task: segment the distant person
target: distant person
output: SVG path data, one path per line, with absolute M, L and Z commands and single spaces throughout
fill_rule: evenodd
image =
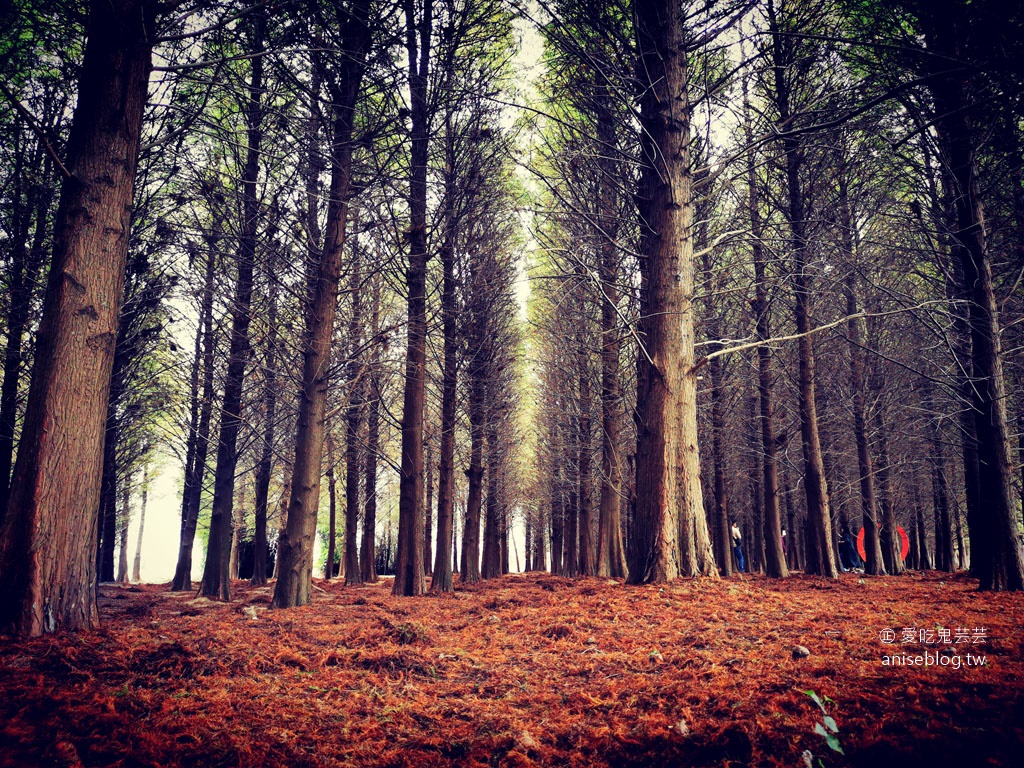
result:
M 784 555 L 788 555 L 787 531 L 784 527 L 781 532 L 782 542 L 782 546 Z
M 736 559 L 738 572 L 745 572 L 745 562 L 742 547 L 742 535 L 735 520 L 732 525 L 731 534 L 733 545 L 733 552 Z
M 843 526 L 839 539 L 839 552 L 842 570 L 845 572 L 863 567 L 854 543 L 854 538 L 847 526 Z

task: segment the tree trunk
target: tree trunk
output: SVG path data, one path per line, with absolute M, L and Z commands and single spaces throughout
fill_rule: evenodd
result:
M 597 555 L 597 573 L 602 577 L 625 578 L 627 571 L 621 528 L 622 465 L 620 456 L 622 408 L 619 377 L 619 358 L 620 344 L 618 335 L 617 308 L 619 301 L 618 278 L 618 203 L 615 189 L 618 179 L 614 157 L 616 145 L 613 119 L 608 104 L 611 98 L 607 88 L 598 88 L 597 115 L 597 137 L 601 147 L 601 182 L 598 194 L 598 205 L 602 235 L 601 244 L 600 283 L 602 292 L 601 311 L 601 479 Z M 544 536 L 540 535 L 536 541 L 543 546 Z
M 426 474 L 425 505 L 425 514 L 423 544 L 423 559 L 426 576 L 432 576 L 432 548 L 431 536 L 433 529 L 433 503 L 434 489 L 433 456 L 430 432 L 426 432 L 425 441 L 425 470 Z
M 925 38 L 935 67 L 929 84 L 938 117 L 936 123 L 952 188 L 955 213 L 954 250 L 968 298 L 972 371 L 970 398 L 977 441 L 979 498 L 973 522 L 968 516 L 972 545 L 972 567 L 982 590 L 1024 590 L 1024 563 L 1013 493 L 999 319 L 993 287 L 975 153 L 975 139 L 969 117 L 971 107 L 968 96 L 971 75 L 943 63 L 962 60 L 961 39 L 968 23 L 962 4 L 945 1 L 929 5 L 925 14 Z
M 901 551 L 902 543 L 898 531 L 898 523 L 895 511 L 895 504 L 889 455 L 887 427 L 882 416 L 881 406 L 877 404 L 874 415 L 874 424 L 877 437 L 879 462 L 876 470 L 879 478 L 879 499 L 882 509 L 882 521 L 880 543 L 885 567 L 888 575 L 899 575 L 905 572 Z M 881 382 L 875 377 L 873 393 L 875 401 L 880 400 Z
M 935 552 L 934 565 L 937 570 L 954 571 L 952 546 L 952 535 L 950 523 L 950 493 L 945 475 L 946 458 L 943 437 L 939 423 L 939 417 L 931 380 L 923 377 L 921 385 L 921 402 L 923 411 L 932 417 L 927 428 L 929 449 L 928 461 L 930 468 L 935 536 Z
M 380 277 L 375 275 L 373 286 L 371 317 L 371 327 L 374 337 L 368 366 L 369 386 L 369 406 L 367 420 L 367 442 L 364 472 L 364 502 L 363 525 L 360 555 L 361 576 L 364 583 L 372 583 L 377 581 L 375 546 L 376 542 L 377 468 L 379 445 L 379 416 L 381 395 L 378 382 L 378 372 L 380 353 L 380 345 L 376 340 L 379 334 Z
M 917 568 L 921 570 L 930 570 L 932 566 L 929 555 L 927 543 L 927 536 L 924 512 L 923 506 L 921 502 L 919 484 L 915 476 L 914 489 L 914 497 L 915 523 L 917 531 L 918 548 L 917 557 Z
M 9 496 L 15 432 L 18 410 L 18 395 L 21 378 L 24 334 L 29 325 L 34 288 L 44 261 L 48 219 L 54 193 L 46 183 L 42 182 L 36 195 L 29 194 L 24 206 L 26 219 L 22 227 L 23 235 L 22 242 L 13 244 L 10 273 L 9 306 L 6 325 L 6 341 L 2 383 L 0 387 L 0 526 L 2 526 Z M 33 196 L 35 204 L 33 212 L 35 217 L 31 246 L 28 245 L 29 226 L 28 213 L 33 207 Z M 52 172 L 47 162 L 45 176 L 49 177 Z
M 832 531 L 829 499 L 821 452 L 815 389 L 815 359 L 811 335 L 810 278 L 807 269 L 807 249 L 805 204 L 800 173 L 802 162 L 802 150 L 799 137 L 791 132 L 793 115 L 790 108 L 790 93 L 785 71 L 787 66 L 782 49 L 783 32 L 779 28 L 773 2 L 769 0 L 768 13 L 773 48 L 775 92 L 786 167 L 788 206 L 785 212 L 790 227 L 794 282 L 796 327 L 800 337 L 798 343 L 798 399 L 804 462 L 805 490 L 808 518 L 807 530 L 814 539 L 806 549 L 811 557 L 806 564 L 806 573 L 833 578 L 839 577 L 832 545 Z
M 762 486 L 768 576 L 783 578 L 789 575 L 783 545 L 775 430 L 774 405 L 772 391 L 773 378 L 771 349 L 765 343 L 757 348 L 758 399 L 763 475 Z M 742 81 L 742 102 L 744 118 L 744 134 L 749 150 L 746 154 L 746 170 L 748 191 L 747 204 L 751 228 L 751 247 L 755 281 L 755 296 L 751 303 L 755 319 L 755 339 L 762 342 L 770 338 L 770 321 L 765 258 L 763 244 L 763 223 L 761 217 L 753 138 L 748 91 L 748 75 L 745 69 Z M 728 523 L 724 511 L 718 522 L 718 535 L 723 538 L 724 563 L 730 564 Z M 712 366 L 711 373 L 714 388 L 715 370 Z M 731 575 L 731 569 L 722 575 Z
M 363 75 L 370 38 L 368 24 L 369 2 L 358 0 L 344 16 L 345 51 L 335 80 L 329 83 L 333 107 L 332 166 L 325 242 L 317 262 L 310 264 L 309 297 L 305 321 L 302 384 L 297 425 L 296 448 L 286 528 L 278 545 L 279 573 L 272 604 L 277 608 L 295 607 L 309 604 L 312 587 L 312 562 L 319 494 L 325 425 L 325 414 L 331 342 L 336 312 L 340 269 L 346 235 L 355 106 Z
M 699 460 L 696 441 L 696 376 L 693 366 L 693 320 L 691 303 L 694 283 L 688 89 L 682 8 L 666 0 L 639 0 L 636 5 L 637 34 L 643 90 L 640 113 L 644 139 L 639 200 L 641 224 L 641 301 L 637 407 L 636 501 L 630 550 L 629 579 L 631 583 L 666 582 L 679 575 L 678 515 L 690 517 L 695 540 L 682 542 L 687 561 L 695 561 L 702 572 L 717 575 L 707 533 L 699 485 Z M 700 527 L 708 552 L 692 552 L 691 547 L 701 547 Z
M 54 232 L 54 248 L 23 429 L 0 540 L 0 568 L 6 583 L 0 601 L 0 631 L 32 637 L 62 629 L 83 629 L 97 626 L 95 553 L 104 435 L 119 308 L 122 300 L 130 218 L 142 120 L 151 63 L 154 6 L 142 0 L 94 0 L 90 4 L 88 38 L 80 74 L 78 99 L 66 152 L 66 165 L 72 176 L 64 181 Z
M 562 488 L 561 468 L 556 468 L 552 478 L 551 523 L 551 560 L 549 569 L 551 573 L 560 575 L 563 571 L 564 508 L 564 494 Z
M 579 336 L 577 343 L 577 362 L 579 369 L 579 439 L 577 459 L 579 470 L 578 505 L 579 512 L 578 547 L 579 576 L 592 576 L 596 574 L 594 547 L 592 531 L 591 474 L 590 468 L 591 456 L 591 392 L 585 329 L 585 323 L 581 322 Z M 580 314 L 581 320 L 586 319 L 586 309 L 581 300 Z
M 98 579 L 102 583 L 115 581 L 115 556 L 117 485 L 116 446 L 119 437 L 117 421 L 110 419 L 109 406 L 103 453 L 103 476 L 101 482 L 101 490 L 99 510 L 99 535 L 97 551 L 97 563 Z
M 130 520 L 130 499 L 128 478 L 126 477 L 120 489 L 120 507 L 121 511 L 118 523 L 118 546 L 119 550 L 118 565 L 116 581 L 122 583 L 128 583 L 128 532 Z
M 194 433 L 190 435 L 190 449 L 195 448 L 191 464 L 187 460 L 182 497 L 182 519 L 177 564 L 171 587 L 173 591 L 191 591 L 192 554 L 197 527 L 206 468 L 212 417 L 215 343 L 213 320 L 213 301 L 216 260 L 212 244 L 207 255 L 204 289 L 201 311 L 201 330 L 197 334 L 192 382 L 193 416 L 191 423 L 196 425 Z M 200 343 L 202 344 L 201 361 L 203 376 L 201 395 L 198 389 L 198 372 L 200 364 Z M 198 422 L 196 422 L 196 409 L 198 409 Z
M 143 535 L 148 498 L 148 492 L 149 476 L 148 469 L 149 467 L 148 462 L 143 465 L 143 478 L 142 482 L 139 524 L 131 580 L 138 584 L 141 580 L 141 558 Z
M 344 563 L 345 585 L 357 585 L 363 582 L 359 559 L 359 542 L 357 535 L 360 508 L 359 489 L 360 472 L 359 439 L 362 423 L 365 398 L 364 369 L 361 348 L 362 311 L 361 286 L 362 276 L 361 249 L 355 243 L 350 264 L 350 292 L 353 304 L 349 325 L 349 337 L 350 351 L 347 369 L 348 389 L 346 415 L 346 448 L 345 452 L 346 474 L 345 493 L 346 497 Z
M 415 2 L 405 0 L 411 122 L 409 262 L 407 272 L 408 309 L 407 351 L 402 426 L 402 449 L 399 500 L 399 525 L 396 566 L 393 594 L 411 596 L 423 594 L 425 587 L 422 543 L 423 537 L 423 423 L 426 377 L 426 301 L 427 251 L 426 215 L 427 207 L 427 172 L 429 128 L 428 97 L 432 0 L 423 0 L 421 24 L 416 23 Z
M 251 351 L 249 340 L 253 278 L 259 210 L 257 191 L 262 134 L 263 58 L 262 54 L 266 20 L 265 13 L 261 11 L 253 19 L 251 74 L 248 88 L 246 108 L 247 143 L 245 164 L 242 175 L 242 218 L 239 236 L 235 293 L 232 311 L 232 325 L 221 412 L 210 529 L 200 593 L 204 596 L 230 600 L 230 566 L 233 531 L 232 516 L 238 455 L 237 448 L 238 437 L 243 423 L 241 413 L 244 378 Z
M 252 585 L 261 586 L 267 584 L 267 556 L 268 552 L 267 521 L 269 489 L 273 468 L 273 453 L 276 419 L 277 313 L 277 296 L 278 284 L 274 275 L 268 274 L 269 287 L 268 306 L 268 331 L 266 360 L 264 378 L 264 427 L 260 458 L 256 478 L 254 508 L 255 523 Z
M 501 573 L 501 559 L 500 544 L 501 528 L 498 492 L 499 453 L 497 443 L 497 431 L 496 416 L 493 412 L 488 414 L 487 437 L 486 441 L 487 451 L 487 491 L 485 505 L 484 542 L 481 575 L 484 579 L 498 577 Z
M 885 575 L 885 570 L 880 543 L 878 520 L 878 508 L 874 476 L 874 469 L 869 447 L 864 375 L 864 339 L 862 335 L 863 319 L 850 319 L 847 324 L 850 360 L 850 379 L 853 398 L 854 433 L 857 450 L 864 536 L 865 561 L 864 572 L 868 575 Z M 847 314 L 852 316 L 858 312 L 855 255 L 851 213 L 848 200 L 845 167 L 840 174 L 840 225 L 843 249 L 850 269 L 845 282 L 846 308 Z M 845 531 L 846 536 L 851 536 L 853 532 Z
M 565 491 L 566 498 L 563 508 L 562 554 L 562 564 L 561 575 L 572 578 L 578 575 L 579 503 L 579 468 L 578 461 L 580 434 L 578 415 L 568 418 L 564 431 L 563 460 L 568 476 Z
M 443 360 L 440 451 L 438 482 L 437 548 L 431 585 L 431 593 L 453 592 L 452 542 L 453 536 L 455 430 L 457 423 L 457 385 L 458 381 L 457 288 L 455 273 L 455 237 L 452 205 L 449 201 L 445 209 L 445 230 L 440 252 L 443 273 L 442 287 Z M 449 172 L 448 183 L 455 164 L 454 139 L 450 124 L 446 125 L 446 158 Z M 446 197 L 450 198 L 453 190 L 448 190 Z
M 469 419 L 471 432 L 470 467 L 466 472 L 468 479 L 468 496 L 463 537 L 463 548 L 461 582 L 465 584 L 471 584 L 480 580 L 480 550 L 479 545 L 481 509 L 482 501 L 484 424 L 485 414 L 483 371 L 479 360 L 474 359 L 470 365 Z
M 337 557 L 336 545 L 337 539 L 337 486 L 332 443 L 329 433 L 326 438 L 327 446 L 327 461 L 328 467 L 327 471 L 329 508 L 328 529 L 328 547 L 324 573 L 325 580 L 331 580 L 338 572 L 335 564 Z M 342 561 L 340 572 L 347 575 L 346 564 Z

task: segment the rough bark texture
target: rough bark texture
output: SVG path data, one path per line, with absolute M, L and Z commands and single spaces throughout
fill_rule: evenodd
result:
M 682 544 L 687 569 L 717 575 L 702 506 L 696 438 L 696 375 L 693 369 L 693 323 L 691 302 L 693 290 L 692 197 L 689 152 L 689 111 L 682 8 L 666 0 L 642 0 L 635 5 L 642 88 L 641 121 L 644 135 L 640 193 L 641 235 L 640 253 L 642 274 L 640 330 L 642 345 L 638 364 L 636 486 L 635 513 L 630 551 L 629 578 L 632 583 L 665 582 L 679 575 L 678 523 L 682 514 L 692 534 Z
M 312 587 L 312 559 L 320 485 L 331 340 L 334 328 L 340 271 L 348 216 L 354 109 L 364 70 L 370 39 L 368 24 L 369 2 L 360 0 L 353 4 L 344 22 L 344 56 L 336 79 L 328 84 L 333 104 L 333 127 L 330 196 L 324 245 L 317 263 L 310 265 L 309 300 L 306 313 L 302 381 L 297 426 L 296 449 L 286 527 L 279 545 L 278 576 L 272 604 L 278 609 L 309 604 Z
M 0 568 L 6 585 L 0 598 L 0 631 L 31 637 L 62 629 L 90 628 L 97 625 L 95 553 L 104 435 L 119 308 L 122 300 L 129 226 L 143 112 L 151 63 L 154 6 L 140 0 L 95 0 L 90 5 L 88 36 L 79 82 L 79 97 L 72 123 L 65 164 L 72 176 L 64 181 L 54 232 L 54 248 L 23 429 L 0 541 Z

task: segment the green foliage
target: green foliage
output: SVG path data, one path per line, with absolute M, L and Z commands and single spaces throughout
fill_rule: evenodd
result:
M 840 744 L 839 737 L 839 728 L 834 718 L 828 714 L 825 703 L 834 704 L 833 700 L 826 696 L 822 699 L 814 690 L 808 690 L 803 692 L 811 698 L 822 713 L 822 721 L 814 724 L 813 732 L 824 738 L 827 745 L 831 750 L 840 754 L 845 754 Z M 819 765 L 822 762 L 819 757 Z

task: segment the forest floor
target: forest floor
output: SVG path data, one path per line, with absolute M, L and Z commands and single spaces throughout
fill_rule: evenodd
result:
M 0 640 L 0 765 L 7 766 L 534 766 L 806 765 L 843 766 L 1021 765 L 1024 742 L 1024 594 L 981 594 L 967 576 L 920 575 L 867 579 L 847 573 L 836 583 L 800 576 L 777 582 L 750 575 L 721 581 L 683 580 L 667 586 L 628 587 L 600 578 L 569 580 L 542 574 L 509 575 L 440 597 L 393 598 L 389 580 L 354 588 L 316 582 L 313 606 L 285 611 L 267 610 L 272 590 L 235 582 L 233 603 L 218 603 L 154 586 L 102 586 L 100 630 L 24 641 Z M 922 657 L 921 666 L 887 666 L 892 656 Z M 844 754 L 832 750 L 816 728 L 833 734 Z M 807 691 L 815 691 L 829 720 Z M 796 658 L 798 644 L 811 654 Z

